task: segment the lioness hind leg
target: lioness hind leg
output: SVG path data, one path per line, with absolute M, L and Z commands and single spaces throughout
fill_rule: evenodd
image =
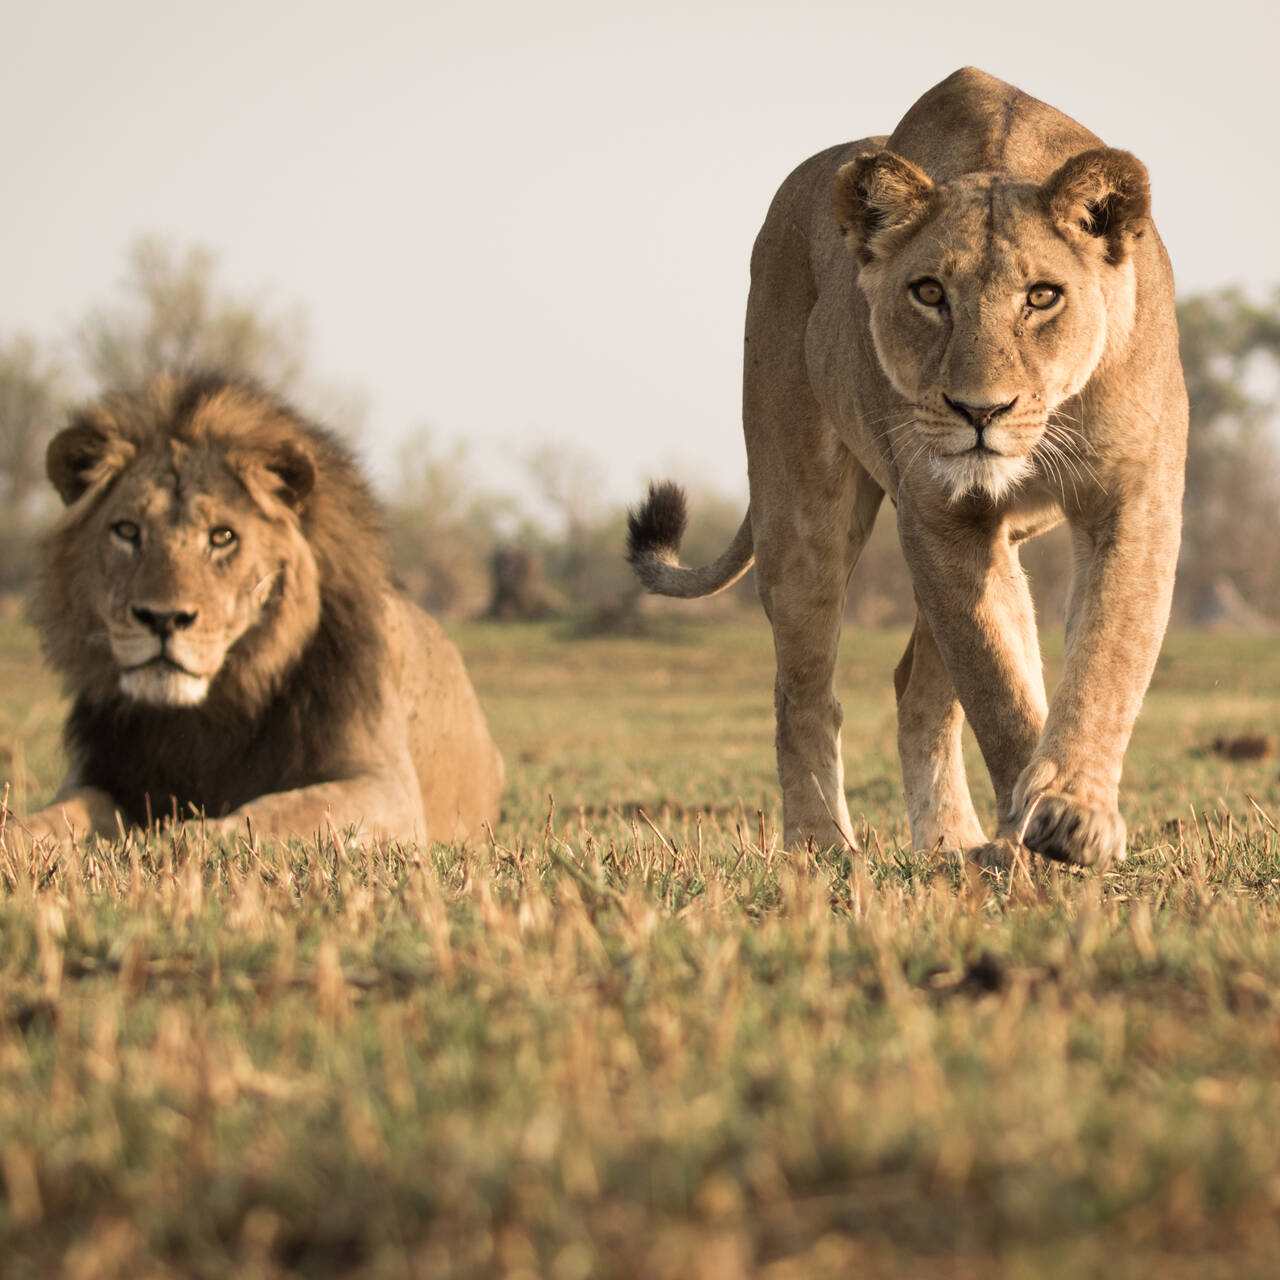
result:
M 972 803 L 961 748 L 964 713 L 926 620 L 920 613 L 895 677 L 898 711 L 898 744 L 913 848 L 963 851 L 982 843 L 985 838 Z

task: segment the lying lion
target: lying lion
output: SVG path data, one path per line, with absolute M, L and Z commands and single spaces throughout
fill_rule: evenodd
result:
M 62 674 L 75 701 L 64 731 L 71 769 L 53 803 L 24 822 L 32 835 L 113 834 L 119 827 L 202 812 L 215 832 L 255 831 L 279 837 L 357 826 L 377 837 L 450 840 L 472 834 L 497 817 L 504 770 L 458 653 L 435 622 L 391 589 L 378 509 L 345 448 L 278 400 L 247 384 L 215 376 L 158 377 L 136 391 L 113 394 L 79 411 L 50 445 L 46 466 L 67 510 L 43 546 L 32 612 L 47 658 Z
M 1057 111 L 986 74 L 965 68 L 924 94 L 891 135 L 836 147 L 806 161 L 780 188 L 754 248 L 746 326 L 744 416 L 751 495 L 749 512 L 733 544 L 714 565 L 695 570 L 678 567 L 684 495 L 672 485 L 656 488 L 632 520 L 628 556 L 650 591 L 693 597 L 724 589 L 755 560 L 761 598 L 772 624 L 777 658 L 777 748 L 787 842 L 853 840 L 843 783 L 839 707 L 832 684 L 847 581 L 888 493 L 918 600 L 915 630 L 895 677 L 904 786 L 915 847 L 969 850 L 985 841 L 964 778 L 960 729 L 968 716 L 995 786 L 1002 853 L 1015 841 L 1063 862 L 1100 865 L 1125 854 L 1125 827 L 1117 808 L 1122 759 L 1166 628 L 1179 541 L 1187 417 L 1169 262 L 1151 221 L 1145 168 Z M 1051 706 L 1047 703 L 1033 610 L 1017 544 L 1066 518 L 1076 547 L 1064 672 Z

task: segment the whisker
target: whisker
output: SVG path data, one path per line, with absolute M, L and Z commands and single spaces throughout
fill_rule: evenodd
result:
M 1108 490 L 1100 475 L 1090 462 L 1079 451 L 1071 455 L 1073 463 L 1082 476 L 1086 474 L 1093 483 L 1104 495 L 1108 495 Z
M 883 433 L 886 439 L 891 439 L 900 433 L 917 424 L 918 420 L 915 416 L 904 422 L 891 427 Z
M 905 412 L 913 415 L 925 406 L 910 402 L 903 402 L 875 415 L 865 416 L 861 419 L 863 425 L 870 427 L 877 426 Z
M 1082 420 L 1074 418 L 1060 409 L 1056 409 L 1050 414 L 1046 424 L 1046 438 L 1051 436 L 1059 447 L 1070 459 L 1082 478 L 1086 472 L 1094 484 L 1106 496 L 1108 491 L 1099 474 L 1091 464 L 1086 454 L 1092 452 L 1084 433 L 1084 425 Z
M 915 450 L 907 464 L 902 470 L 899 479 L 899 491 L 911 470 L 923 455 L 930 452 L 930 447 L 929 442 L 925 441 L 920 443 L 919 447 Z
M 1058 461 L 1060 468 L 1071 479 L 1073 495 L 1078 502 L 1080 496 L 1077 481 L 1084 482 L 1087 470 L 1089 479 L 1099 488 L 1103 488 L 1098 478 L 1086 461 L 1069 447 L 1069 441 L 1065 441 L 1058 433 L 1047 430 L 1041 442 L 1046 455 L 1052 453 Z
M 1065 494 L 1068 480 L 1070 480 L 1073 496 L 1078 501 L 1079 496 L 1075 473 L 1069 461 L 1056 443 L 1045 437 L 1041 442 L 1042 450 L 1038 454 L 1059 489 Z

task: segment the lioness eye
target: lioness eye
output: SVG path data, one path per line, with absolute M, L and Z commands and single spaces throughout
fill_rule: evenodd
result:
M 934 308 L 942 306 L 945 302 L 945 292 L 939 282 L 931 278 L 927 278 L 910 284 L 910 289 L 916 300 L 926 306 Z
M 210 532 L 209 537 L 210 544 L 216 548 L 226 548 L 233 544 L 237 539 L 236 533 L 228 527 L 216 527 Z
M 1033 286 L 1027 293 L 1027 304 L 1034 309 L 1046 309 L 1054 305 L 1061 295 L 1061 290 L 1055 286 L 1043 283 Z
M 122 541 L 136 545 L 140 538 L 140 528 L 135 522 L 124 520 L 114 523 L 111 527 L 111 532 Z

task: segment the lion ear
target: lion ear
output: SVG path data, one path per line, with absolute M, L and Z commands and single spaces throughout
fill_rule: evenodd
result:
M 232 457 L 231 462 L 254 498 L 264 507 L 279 502 L 295 511 L 299 510 L 315 486 L 317 474 L 315 461 L 310 451 L 300 442 L 293 440 L 279 440 L 267 445 L 249 449 Z
M 1074 233 L 1082 232 L 1103 242 L 1108 262 L 1120 263 L 1132 248 L 1132 241 L 1142 234 L 1150 211 L 1149 179 L 1146 169 L 1138 159 L 1128 152 L 1103 148 L 1081 153 L 1064 163 L 1043 185 L 1042 194 L 1050 217 Z
M 46 451 L 46 473 L 66 506 L 70 506 L 92 489 L 96 490 L 107 484 L 125 468 L 134 452 L 133 446 L 104 423 L 87 417 L 79 417 L 52 439 Z
M 265 462 L 266 471 L 276 484 L 276 496 L 297 510 L 314 489 L 317 475 L 315 461 L 310 451 L 299 443 L 290 441 L 283 443 L 275 448 Z
M 928 213 L 934 189 L 932 181 L 919 167 L 890 150 L 863 154 L 841 167 L 836 176 L 833 200 L 835 215 L 852 252 L 863 264 L 890 253 L 904 233 L 916 227 Z

